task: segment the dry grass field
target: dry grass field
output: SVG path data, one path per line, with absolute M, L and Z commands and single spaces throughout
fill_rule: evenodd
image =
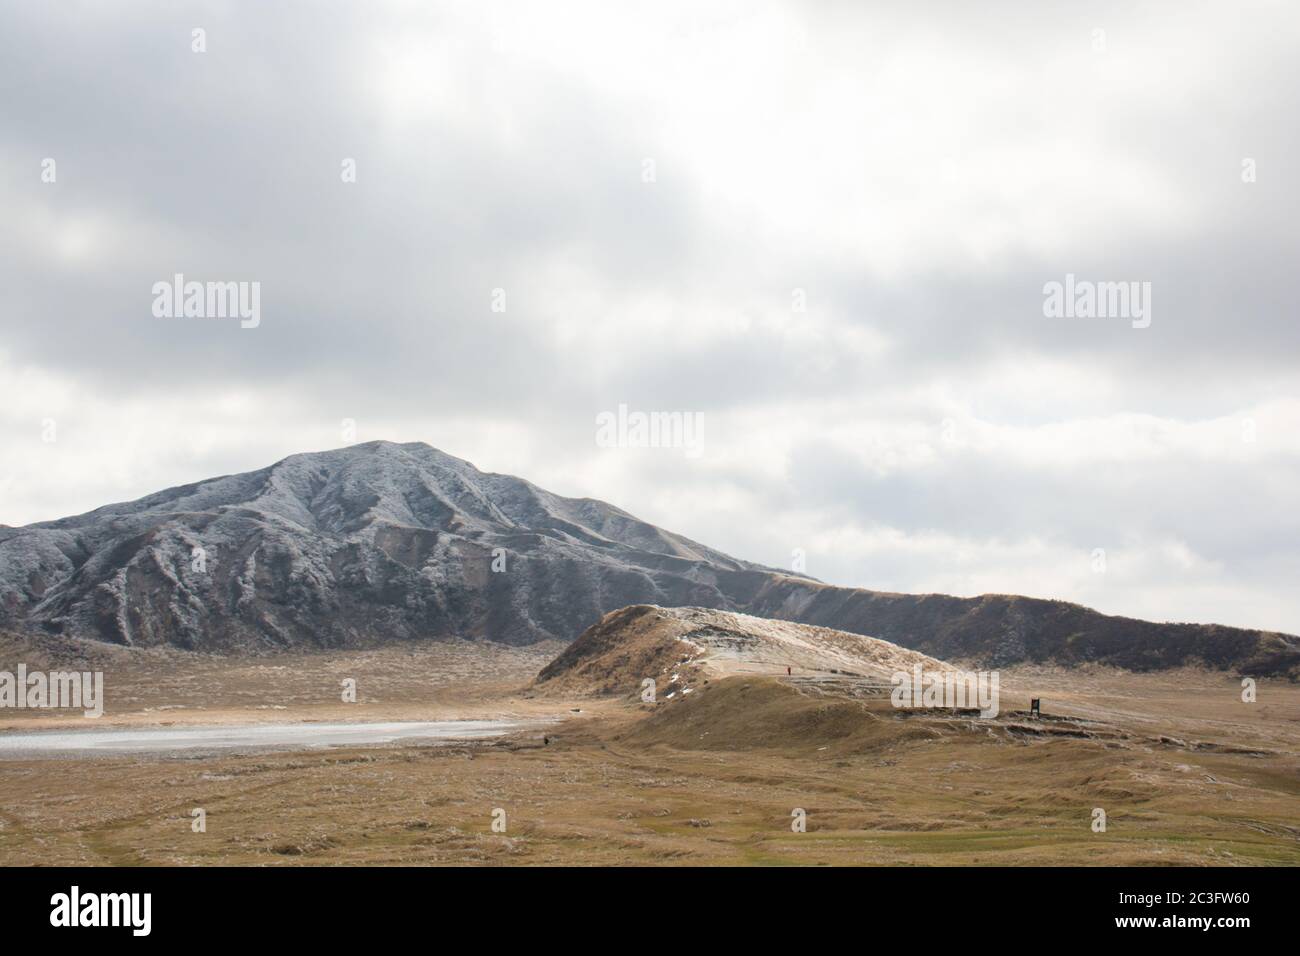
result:
M 848 700 L 767 675 L 725 677 L 673 702 L 558 697 L 533 691 L 530 680 L 558 648 L 513 649 L 467 643 L 414 645 L 363 652 L 242 659 L 97 650 L 109 684 L 104 726 L 486 717 L 550 717 L 564 720 L 500 739 L 466 744 L 369 746 L 307 751 L 44 758 L 0 761 L 0 865 L 249 864 L 1300 864 L 1300 687 L 1286 683 L 1260 685 L 1258 703 L 1243 704 L 1236 679 L 1195 669 L 1157 675 L 1024 669 L 1004 672 L 1003 712 L 997 719 L 894 711 L 886 701 Z M 84 718 L 8 710 L 2 729 L 89 725 Z M 1030 693 L 1043 697 L 1047 720 L 1027 721 L 1022 712 Z M 345 676 L 357 679 L 358 703 L 343 704 L 336 689 Z M 1093 808 L 1107 812 L 1106 833 L 1092 832 Z M 206 833 L 191 830 L 193 809 L 206 811 Z M 795 808 L 806 812 L 806 833 L 791 829 Z M 491 828 L 497 809 L 505 813 L 505 833 Z

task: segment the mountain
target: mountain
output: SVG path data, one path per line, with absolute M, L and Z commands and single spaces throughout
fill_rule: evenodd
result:
M 1009 595 L 983 595 L 967 599 L 939 594 L 904 594 L 826 586 L 821 583 L 775 578 L 753 595 L 744 608 L 747 613 L 796 621 L 873 636 L 950 661 L 969 661 L 992 667 L 1026 663 L 1048 663 L 1069 666 L 1096 663 L 1137 671 L 1150 671 L 1197 664 L 1220 670 L 1230 669 L 1248 676 L 1300 675 L 1300 636 L 1212 624 L 1160 623 L 1103 614 L 1074 603 Z
M 1300 671 L 1300 639 L 1287 635 L 1211 625 L 1157 624 L 1099 614 L 1078 605 L 1010 596 L 957 597 L 895 594 L 837 587 L 737 559 L 661 529 L 601 501 L 559 497 L 517 477 L 487 473 L 422 443 L 373 442 L 333 451 L 295 455 L 259 471 L 211 479 L 65 519 L 0 530 L 0 628 L 92 638 L 124 645 L 219 650 L 361 646 L 396 640 L 460 637 L 523 645 L 545 639 L 570 641 L 608 612 L 633 604 L 704 607 L 800 622 L 876 637 L 941 658 L 1003 665 L 1032 660 L 1068 664 L 1097 662 L 1135 669 L 1157 669 L 1195 662 L 1260 675 Z
M 608 610 L 633 603 L 724 604 L 729 599 L 716 589 L 718 572 L 773 573 L 655 527 L 600 501 L 555 496 L 519 478 L 486 473 L 422 443 L 374 442 L 333 451 L 295 455 L 262 470 L 182 486 L 75 517 L 0 531 L 0 587 L 6 624 L 139 646 L 167 644 L 188 648 L 351 646 L 386 640 L 458 636 L 522 645 L 550 637 L 568 641 Z

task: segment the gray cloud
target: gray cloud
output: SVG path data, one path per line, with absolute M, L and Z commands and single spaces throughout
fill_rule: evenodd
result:
M 1291 276 L 1300 253 L 1296 181 L 1287 164 L 1297 150 L 1296 13 L 1266 4 L 1235 14 L 1231 33 L 1213 5 L 944 6 L 938 16 L 876 6 L 787 4 L 607 10 L 597 5 L 560 6 L 542 15 L 524 5 L 278 4 L 273 7 L 139 3 L 113 12 L 14 4 L 0 10 L 0 204 L 0 280 L 10 295 L 0 323 L 1 522 L 36 520 L 301 450 L 336 443 L 341 418 L 357 418 L 363 438 L 423 439 L 480 464 L 607 500 L 741 556 L 783 565 L 800 538 L 822 542 L 820 576 L 847 584 L 1062 589 L 1055 595 L 1173 619 L 1194 613 L 1300 631 L 1300 600 L 1285 598 L 1295 566 L 1299 334 Z M 705 459 L 593 448 L 594 415 L 619 404 L 705 414 Z M 221 321 L 153 318 L 150 286 L 173 275 L 261 282 L 264 322 L 254 331 Z M 1153 283 L 1153 324 L 1044 318 L 1042 285 L 1065 276 Z M 1113 540 L 1135 568 L 1125 591 L 1042 571 Z M 1149 415 L 1177 447 L 1115 441 L 1105 427 Z M 937 434 L 947 420 L 966 434 L 996 429 L 1001 446 L 946 448 Z M 1258 439 L 1242 460 L 1229 423 L 1259 417 Z M 39 421 L 51 415 L 65 424 L 57 451 L 40 447 Z M 42 158 L 57 159 L 58 183 L 40 182 Z M 190 52 L 193 27 L 207 29 L 208 52 Z M 358 182 L 340 182 L 340 162 L 356 159 Z M 1246 157 L 1258 161 L 1258 182 L 1240 181 Z M 506 314 L 489 309 L 496 287 L 507 289 Z M 793 289 L 807 294 L 807 312 L 792 310 Z M 1165 557 L 1188 548 L 1182 572 Z

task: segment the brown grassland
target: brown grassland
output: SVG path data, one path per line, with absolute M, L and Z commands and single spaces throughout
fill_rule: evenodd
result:
M 465 744 L 368 746 L 306 751 L 0 759 L 0 865 L 564 864 L 583 865 L 1176 864 L 1243 865 L 1300 863 L 1300 686 L 1262 681 L 1257 703 L 1243 703 L 1237 678 L 1194 669 L 1155 674 L 1022 668 L 1003 672 L 1003 714 L 989 721 L 959 714 L 899 712 L 885 700 L 850 700 L 765 674 L 716 679 L 690 697 L 648 705 L 626 697 L 597 699 L 538 694 L 529 683 L 560 646 L 519 649 L 452 643 L 250 659 L 93 649 L 89 663 L 106 671 L 107 708 L 95 727 L 475 717 L 556 718 L 508 737 Z M 22 655 L 28 666 L 67 666 L 88 653 L 83 645 L 28 647 L 14 640 L 1 646 L 0 670 Z M 0 730 L 88 726 L 83 717 L 6 710 Z M 1044 698 L 1045 721 L 1029 721 L 1023 713 L 1030 694 Z M 357 679 L 359 702 L 345 705 L 337 689 L 345 676 Z M 191 831 L 193 808 L 206 810 L 207 832 Z M 1092 832 L 1093 808 L 1107 812 L 1107 832 Z M 794 809 L 806 810 L 807 832 L 791 830 Z M 506 832 L 491 829 L 496 808 L 506 811 Z

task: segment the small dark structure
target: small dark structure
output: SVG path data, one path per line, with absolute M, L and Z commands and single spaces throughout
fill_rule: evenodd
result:
M 1032 698 L 1031 700 L 1030 717 L 1041 718 L 1041 698 Z

